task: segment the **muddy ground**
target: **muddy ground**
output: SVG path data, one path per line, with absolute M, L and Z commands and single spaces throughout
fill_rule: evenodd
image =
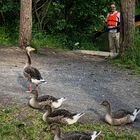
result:
M 82 122 L 98 122 L 105 112 L 104 108 L 99 104 L 105 99 L 109 100 L 112 104 L 112 110 L 125 108 L 131 111 L 136 107 L 140 107 L 140 75 L 132 75 L 131 71 L 122 69 L 106 62 L 104 58 L 74 53 L 75 52 L 64 52 L 59 50 L 53 49 L 41 49 L 36 53 L 32 54 L 32 65 L 39 69 L 43 77 L 47 82 L 46 84 L 42 84 L 39 88 L 40 95 L 49 94 L 58 97 L 66 97 L 67 99 L 62 107 L 70 110 L 74 112 L 83 112 L 87 113 L 81 119 Z M 14 48 L 4 47 L 0 46 L 0 107 L 7 106 L 14 104 L 20 104 L 27 105 L 28 101 L 30 97 L 30 94 L 25 92 L 27 89 L 27 83 L 23 76 L 23 68 L 27 60 L 26 56 L 23 51 L 17 48 L 13 47 Z M 140 129 L 140 113 L 137 120 L 134 124 L 127 126 L 133 128 Z

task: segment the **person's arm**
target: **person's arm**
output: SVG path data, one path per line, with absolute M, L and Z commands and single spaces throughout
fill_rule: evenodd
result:
M 118 27 L 120 24 L 120 12 L 119 11 L 117 17 Z

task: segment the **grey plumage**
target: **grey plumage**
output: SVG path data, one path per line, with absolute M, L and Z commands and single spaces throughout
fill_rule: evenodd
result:
M 132 123 L 134 122 L 137 116 L 140 112 L 140 109 L 136 108 L 135 108 L 133 112 L 130 112 L 125 110 L 121 110 L 114 112 L 112 112 L 111 107 L 111 103 L 108 101 L 106 100 L 102 102 L 101 105 L 103 105 L 106 109 L 107 113 L 106 111 L 105 117 L 105 121 L 111 125 L 123 125 L 127 124 Z
M 30 66 L 25 67 L 24 72 L 24 76 L 30 79 L 35 79 L 39 80 L 43 79 L 38 69 L 35 68 L 29 65 Z
M 53 135 L 52 140 L 95 140 L 96 137 L 100 135 L 101 132 L 99 131 L 95 131 L 92 133 L 81 132 L 75 131 L 69 132 L 62 135 L 61 134 L 61 130 L 59 125 L 57 124 L 51 124 L 48 130 L 46 131 L 51 131 L 51 132 Z
M 56 98 L 50 95 L 46 95 L 40 96 L 38 98 L 38 91 L 36 90 L 32 90 L 31 92 L 31 96 L 32 94 L 33 96 L 29 101 L 29 105 L 33 107 L 34 108 L 39 109 L 43 109 L 43 111 L 46 107 L 46 105 L 48 105 L 53 108 L 59 108 L 66 99 L 65 97 L 61 98 Z
M 44 96 L 39 96 L 37 99 L 38 102 L 46 101 L 47 100 L 51 100 L 53 102 L 58 102 L 56 101 L 60 98 L 56 98 L 50 95 L 42 95 Z
M 58 109 L 60 110 L 55 110 L 47 116 L 50 117 L 61 116 L 71 118 L 75 115 L 76 115 L 76 113 L 72 113 L 67 110 L 63 109 Z
M 72 113 L 69 111 L 65 109 L 59 109 L 52 111 L 52 108 L 49 106 L 46 107 L 47 109 L 46 113 L 44 113 L 42 118 L 43 118 L 44 121 L 49 123 L 49 124 L 53 123 L 68 124 L 73 124 L 77 122 L 84 114 L 85 113 Z
M 30 83 L 29 91 L 31 92 L 32 88 L 32 83 L 36 84 L 36 88 L 39 84 L 46 82 L 45 81 L 42 77 L 38 69 L 31 66 L 31 61 L 30 52 L 36 50 L 30 47 L 26 47 L 26 53 L 28 61 L 27 62 L 25 66 L 24 67 L 23 73 L 25 77 L 26 78 L 27 78 Z

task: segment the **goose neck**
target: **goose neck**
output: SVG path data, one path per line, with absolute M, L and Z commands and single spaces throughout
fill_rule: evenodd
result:
M 30 52 L 25 51 L 27 52 L 26 53 L 28 60 L 27 64 L 30 65 L 31 65 L 31 61 Z
M 33 97 L 36 101 L 38 98 L 38 93 L 34 94 L 34 97 Z
M 54 138 L 54 140 L 61 140 L 61 133 L 60 128 L 57 130 L 56 130 Z
M 45 108 L 46 108 L 47 112 L 48 115 L 52 113 L 52 109 L 51 106 L 47 105 Z
M 109 103 L 107 107 L 107 112 L 110 116 L 112 114 L 111 111 L 111 104 Z

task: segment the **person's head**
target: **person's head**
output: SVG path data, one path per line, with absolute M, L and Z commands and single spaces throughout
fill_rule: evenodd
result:
M 111 4 L 110 6 L 111 12 L 115 12 L 116 10 L 116 5 L 115 4 Z

